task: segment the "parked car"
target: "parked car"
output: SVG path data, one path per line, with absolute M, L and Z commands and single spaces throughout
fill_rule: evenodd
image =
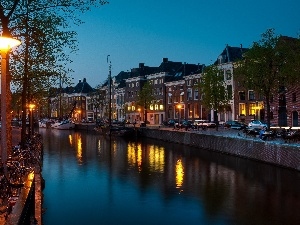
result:
M 241 130 L 247 128 L 247 124 L 233 120 L 228 120 L 230 121 L 226 121 L 224 124 L 224 127 L 234 129 Z
M 195 127 L 195 126 L 191 121 L 185 120 L 181 120 L 180 123 L 180 128 L 188 130 L 186 129 L 194 129 Z
M 167 126 L 172 127 L 173 126 L 177 123 L 178 125 L 178 120 L 176 119 L 169 119 L 166 124 Z
M 263 128 L 267 128 L 267 124 L 259 120 L 255 120 L 251 121 L 248 125 L 249 128 L 257 128 L 261 129 Z
M 194 123 L 194 125 L 198 126 L 203 127 L 211 128 L 216 127 L 216 123 L 208 121 L 209 120 L 195 120 Z

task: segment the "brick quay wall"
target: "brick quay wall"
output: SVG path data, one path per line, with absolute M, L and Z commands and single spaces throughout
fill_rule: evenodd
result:
M 259 161 L 300 171 L 300 144 L 294 144 L 282 143 L 274 141 L 263 141 L 258 138 L 247 138 L 242 134 L 236 132 L 236 136 L 228 136 L 218 135 L 218 131 L 212 132 L 189 132 L 164 129 L 159 129 L 139 128 L 140 135 L 144 137 L 157 139 L 169 142 L 177 143 L 200 148 L 204 148 L 213 151 Z

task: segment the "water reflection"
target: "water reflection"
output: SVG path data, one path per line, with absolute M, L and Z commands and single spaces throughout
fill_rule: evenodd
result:
M 246 160 L 197 149 L 186 146 L 152 140 L 126 141 L 122 139 L 116 139 L 110 140 L 94 134 L 69 131 L 63 131 L 43 130 L 45 158 L 44 162 L 43 175 L 46 181 L 46 188 L 44 192 L 44 207 L 46 211 L 44 218 L 44 224 L 189 224 L 281 224 L 297 224 L 300 220 L 299 210 L 300 206 L 300 173 Z M 83 218 L 73 215 L 89 215 Z M 61 214 L 63 221 L 57 221 Z
M 178 161 L 177 159 L 176 168 L 175 166 L 176 176 L 176 188 L 178 188 L 182 187 L 184 178 L 184 167 L 182 163 L 182 161 L 180 158 Z

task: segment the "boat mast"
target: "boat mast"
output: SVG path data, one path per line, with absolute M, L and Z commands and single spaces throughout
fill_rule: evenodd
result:
M 108 76 L 109 92 L 109 127 L 111 127 L 111 93 L 112 87 L 111 80 L 112 82 L 111 77 L 111 61 L 109 61 L 109 72 Z M 108 62 L 108 57 L 111 55 L 107 55 L 107 64 Z

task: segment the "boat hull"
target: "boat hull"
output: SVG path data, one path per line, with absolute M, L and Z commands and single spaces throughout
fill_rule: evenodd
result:
M 55 129 L 63 130 L 67 130 L 74 129 L 75 127 L 75 123 L 74 123 L 70 121 L 63 121 L 61 122 L 52 124 L 52 126 L 51 127 Z

